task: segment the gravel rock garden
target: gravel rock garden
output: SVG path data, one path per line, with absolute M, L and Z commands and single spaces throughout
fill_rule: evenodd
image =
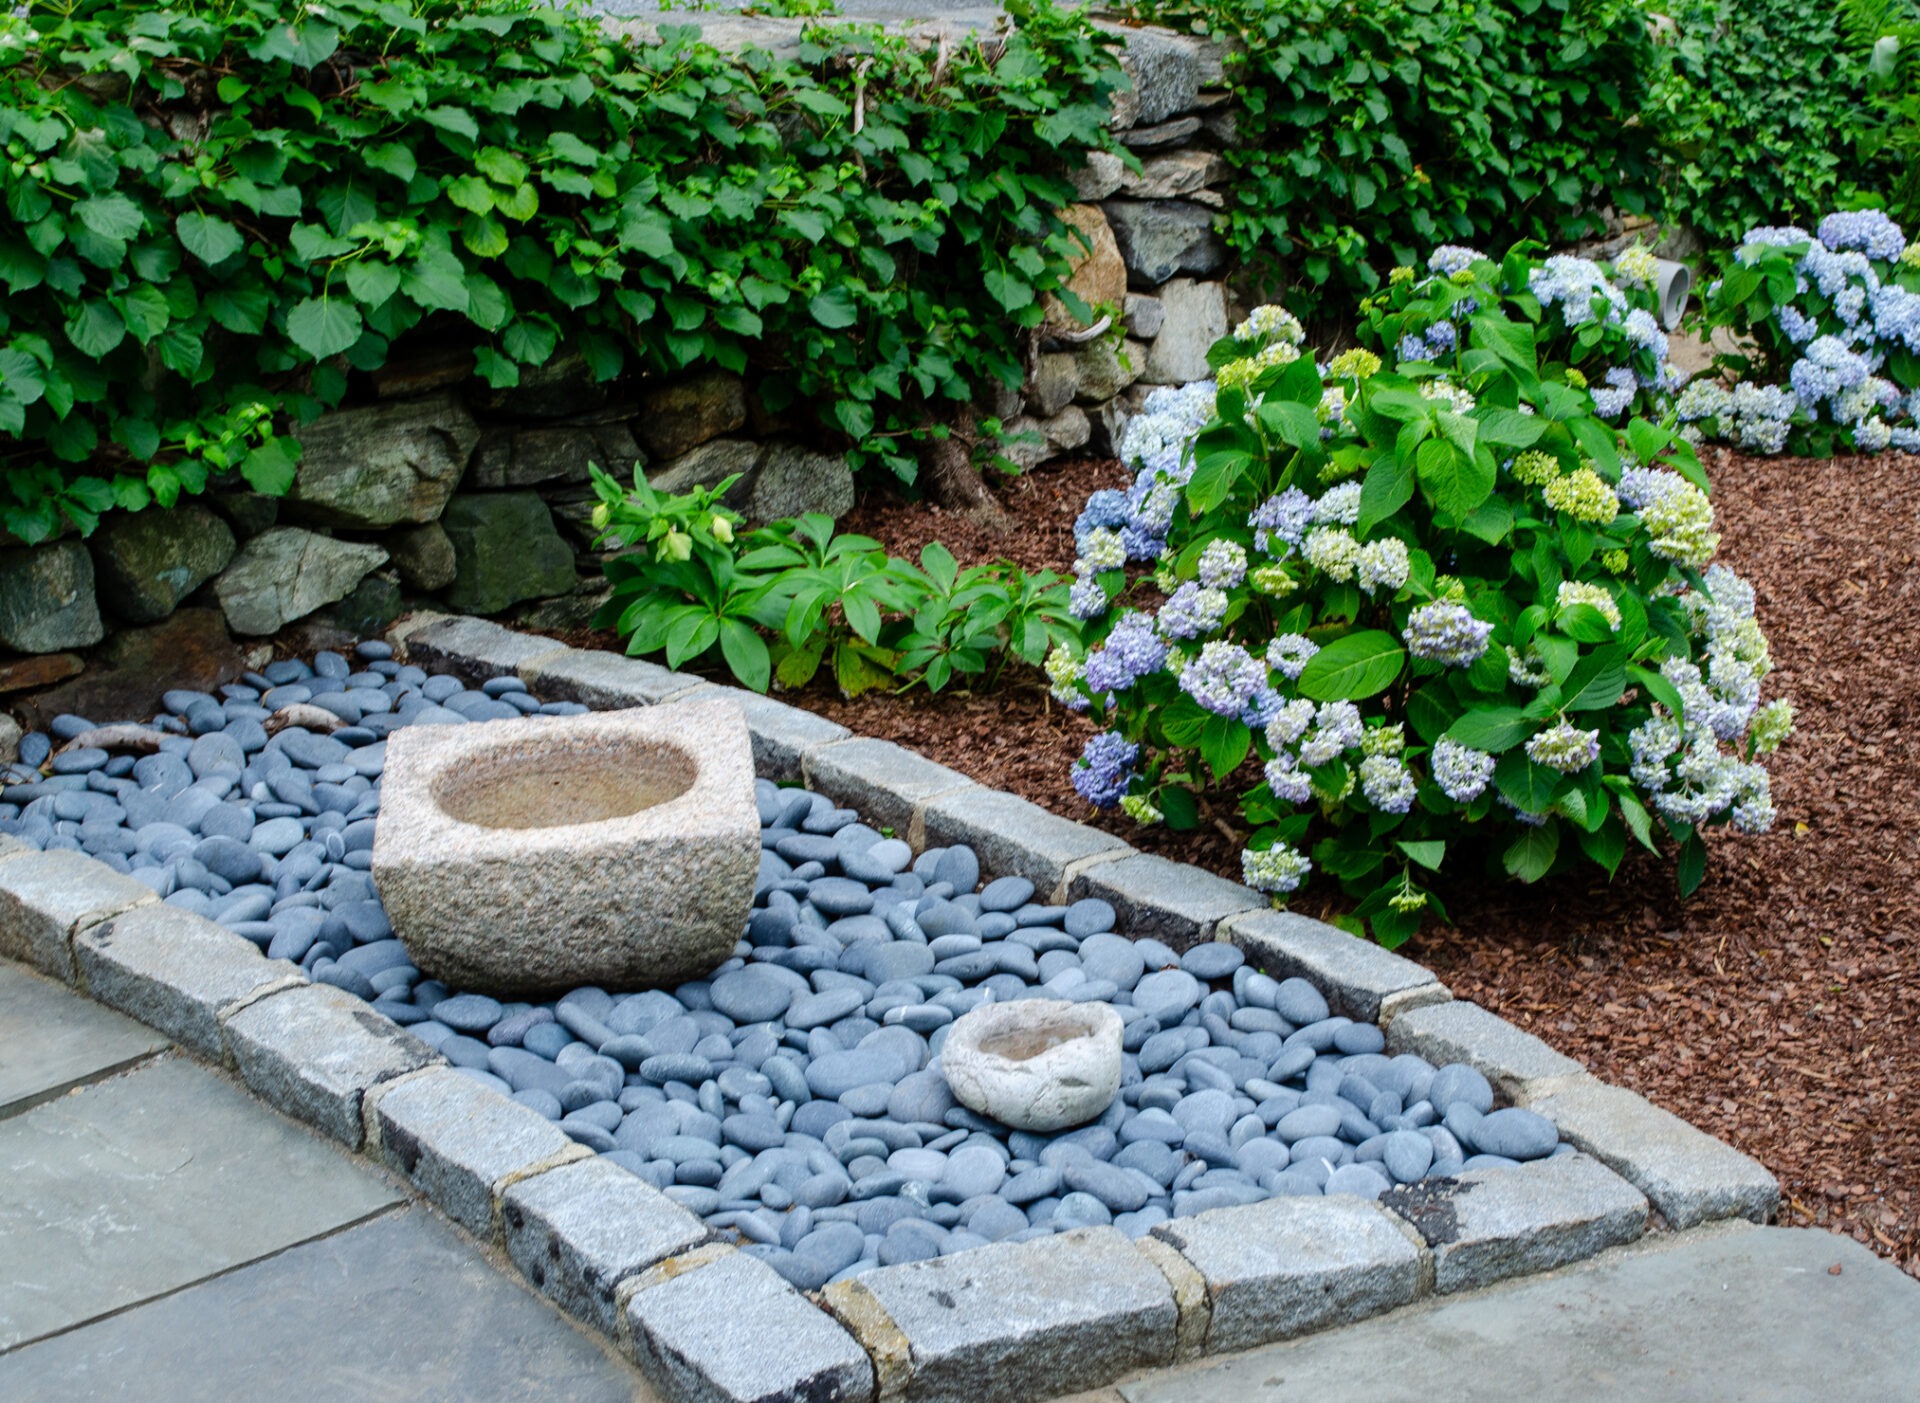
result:
M 913 849 L 815 792 L 756 781 L 762 848 L 752 913 L 732 956 L 705 978 L 641 992 L 583 987 L 534 1003 L 461 991 L 422 974 L 389 924 L 372 877 L 386 739 L 398 728 L 580 714 L 578 702 L 542 702 L 511 674 L 475 686 L 394 661 L 389 644 L 368 641 L 353 653 L 280 660 L 213 695 L 174 691 L 149 721 L 63 717 L 29 737 L 0 797 L 0 832 L 48 850 L 82 850 L 150 887 L 167 903 L 208 917 L 403 1025 L 467 1076 L 541 1112 L 573 1138 L 650 1182 L 805 1290 L 889 1265 L 1109 1222 L 1136 1239 L 1167 1220 L 1278 1195 L 1384 1195 L 1396 1186 L 1570 1152 L 1545 1116 L 1495 1104 L 1489 1081 L 1472 1067 L 1388 1055 L 1378 1027 L 1335 1015 L 1312 983 L 1260 974 L 1234 945 L 1207 941 L 1184 952 L 1116 930 L 1115 908 L 1098 898 L 1047 906 L 1023 876 L 987 881 L 970 847 Z M 1111 1005 L 1122 1025 L 1118 1096 L 1057 1134 L 1015 1131 L 956 1102 L 940 1058 L 954 1020 L 985 1005 L 1028 1000 Z

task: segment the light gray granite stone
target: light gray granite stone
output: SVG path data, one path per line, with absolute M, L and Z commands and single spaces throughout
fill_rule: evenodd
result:
M 526 1279 L 570 1314 L 612 1335 L 617 1333 L 616 1291 L 620 1284 L 666 1258 L 685 1252 L 707 1240 L 710 1231 L 698 1218 L 625 1169 L 597 1155 L 516 1181 L 503 1192 L 500 1210 L 507 1252 Z
M 1206 1342 L 1206 1353 L 1235 1351 L 1370 1317 L 1409 1303 L 1421 1293 L 1425 1254 L 1393 1217 L 1372 1201 L 1338 1194 L 1331 1197 L 1287 1196 L 1240 1207 L 1222 1208 L 1159 1225 L 1153 1236 L 1174 1246 L 1204 1276 L 1211 1304 L 1211 1323 Z
M 152 889 L 81 853 L 70 851 L 20 853 L 0 861 L 0 954 L 29 964 L 57 978 L 72 982 L 76 974 L 71 943 L 74 933 L 135 906 L 156 901 Z
M 1465 1063 L 1481 1071 L 1501 1092 L 1514 1097 L 1529 1082 L 1578 1074 L 1584 1070 L 1582 1064 L 1555 1051 L 1548 1044 L 1471 1002 L 1456 1000 L 1401 1011 L 1387 1029 L 1389 1051 L 1418 1054 L 1438 1066 L 1453 1062 Z
M 225 1060 L 226 1046 L 220 1019 L 222 1011 L 275 986 L 307 983 L 301 968 L 285 960 L 267 960 L 252 942 L 196 914 L 158 902 L 140 906 L 76 936 L 74 951 L 88 992 L 99 1001 L 141 1020 L 203 1057 L 216 1062 Z
M 423 614 L 404 621 L 390 635 L 403 646 L 407 660 L 432 670 L 450 672 L 469 681 L 480 681 L 499 675 L 514 674 L 535 661 L 571 650 L 549 638 L 520 633 L 490 621 L 472 617 Z
M 108 1077 L 167 1047 L 166 1037 L 12 962 L 0 962 L 0 1120 L 64 1095 L 75 1086 Z
M 880 1359 L 882 1396 L 901 1394 L 923 1403 L 1019 1403 L 1102 1386 L 1130 1370 L 1166 1364 L 1174 1357 L 1178 1312 L 1170 1280 L 1116 1229 L 1101 1226 L 1022 1243 L 1001 1243 L 946 1257 L 876 1269 L 826 1288 L 827 1303 Z
M 650 662 L 605 651 L 567 649 L 557 653 L 549 653 L 519 667 L 518 675 L 537 694 L 555 700 L 575 701 L 597 709 L 620 709 L 653 704 L 702 685 L 702 678 L 670 670 Z
M 1043 900 L 1055 895 L 1072 865 L 1096 858 L 1119 858 L 1133 853 L 1129 845 L 1117 837 L 1062 817 L 1014 795 L 991 789 L 966 789 L 934 799 L 923 807 L 920 816 L 926 846 L 948 846 L 963 842 L 974 849 L 987 875 L 1019 875 L 1033 881 Z
M 244 1081 L 267 1101 L 357 1150 L 363 1142 L 362 1100 L 366 1091 L 383 1082 L 443 1061 L 438 1054 L 350 993 L 318 983 L 277 993 L 244 1007 L 225 1020 L 226 1044 Z
M 868 738 L 856 738 L 809 752 L 803 764 L 805 783 L 844 806 L 858 810 L 865 822 L 874 827 L 891 829 L 894 834 L 918 845 L 916 809 L 937 796 L 976 786 L 970 778 L 891 742 Z
M 1585 1075 L 1563 1081 L 1537 1083 L 1523 1090 L 1519 1103 L 1553 1120 L 1563 1137 L 1629 1180 L 1645 1195 L 1673 1228 L 1684 1229 L 1704 1222 L 1735 1217 L 1765 1223 L 1778 1211 L 1780 1192 L 1776 1180 L 1755 1160 L 1631 1092 Z
M 815 714 L 741 688 L 706 685 L 670 698 L 673 702 L 725 698 L 737 705 L 745 716 L 751 738 L 755 769 L 758 776 L 779 782 L 802 780 L 806 756 L 820 747 L 847 740 L 854 734 L 847 728 Z
M 645 1273 L 626 1302 L 625 1315 L 637 1365 L 659 1392 L 676 1403 L 774 1403 L 774 1399 L 810 1403 L 863 1403 L 874 1396 L 874 1368 L 858 1344 L 834 1319 L 810 1303 L 765 1263 L 732 1249 L 706 1248 L 667 1261 Z
M 1510 1167 L 1471 1171 L 1455 1179 L 1427 1181 L 1390 1190 L 1381 1202 L 1414 1226 L 1428 1244 L 1434 1260 L 1434 1289 L 1441 1293 L 1473 1288 L 1515 1276 L 1552 1269 L 1641 1237 L 1648 1223 L 1648 1201 L 1637 1189 L 1587 1154 L 1573 1153 Z
M 1119 917 L 1118 927 L 1134 938 L 1152 936 L 1179 950 L 1211 938 L 1217 925 L 1232 916 L 1267 907 L 1267 899 L 1256 891 L 1199 869 L 1155 855 L 1140 854 L 1081 868 L 1070 879 L 1063 897 L 1070 901 L 1093 896 L 1110 902 Z
M 368 1092 L 368 1152 L 401 1173 L 443 1211 L 485 1241 L 496 1236 L 494 1204 L 498 1189 L 527 1174 L 592 1154 L 546 1117 L 451 1069 L 440 1066 Z
M 1391 1002 L 1399 1011 L 1451 998 L 1449 991 L 1423 966 L 1325 923 L 1288 911 L 1258 910 L 1231 917 L 1221 924 L 1221 932 L 1246 952 L 1251 963 L 1276 979 L 1303 977 L 1323 991 L 1335 1012 L 1363 1021 L 1379 1021 L 1384 1003 Z

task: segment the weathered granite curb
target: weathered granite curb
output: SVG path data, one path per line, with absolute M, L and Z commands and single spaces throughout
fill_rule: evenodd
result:
M 988 875 L 1026 875 L 1057 899 L 1095 894 L 1113 902 L 1136 931 L 1183 946 L 1212 937 L 1236 942 L 1271 973 L 1311 978 L 1340 1011 L 1385 1024 L 1392 1049 L 1475 1065 L 1512 1101 L 1549 1114 L 1584 1153 L 1392 1191 L 1384 1201 L 1279 1198 L 1170 1221 L 1138 1243 L 1107 1227 L 870 1271 L 810 1299 L 761 1262 L 713 1240 L 702 1222 L 647 1184 L 577 1145 L 537 1113 L 450 1071 L 440 1055 L 348 993 L 319 984 L 206 919 L 159 904 L 148 890 L 78 853 L 44 854 L 0 837 L 0 952 L 66 980 L 234 1072 L 266 1101 L 390 1167 L 487 1245 L 500 1246 L 529 1283 L 577 1318 L 611 1335 L 669 1400 L 955 1400 L 1006 1403 L 1102 1386 L 1136 1369 L 1267 1343 L 1366 1318 L 1432 1295 L 1563 1265 L 1642 1235 L 1655 1208 L 1672 1227 L 1773 1215 L 1779 1189 L 1756 1162 L 1624 1091 L 1600 1082 L 1535 1038 L 1451 994 L 1425 969 L 1317 922 L 1267 909 L 1257 892 L 1133 848 L 879 740 L 861 738 L 796 708 L 615 655 L 574 650 L 474 619 L 422 615 L 394 630 L 411 657 L 480 677 L 511 671 L 556 698 L 627 707 L 723 693 L 741 698 L 760 763 L 925 842 L 973 842 Z

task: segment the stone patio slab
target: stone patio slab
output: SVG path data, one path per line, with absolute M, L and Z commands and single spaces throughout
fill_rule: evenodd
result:
M 184 1058 L 174 1057 L 79 1091 L 0 1124 L 0 1350 L 61 1330 L 353 1223 L 400 1199 L 397 1189 L 300 1126 L 264 1111 L 245 1090 Z M 0 1397 L 81 1396 L 15 1391 L 0 1383 Z
M 1851 1240 L 1815 1230 L 1741 1228 L 1612 1252 L 1578 1267 L 1404 1310 L 1363 1324 L 1121 1386 L 1124 1403 L 1264 1403 L 1363 1398 L 1369 1403 L 1433 1403 L 1439 1399 L 1562 1400 L 1632 1399 L 1636 1403 L 1790 1403 L 1823 1398 L 1911 1398 L 1920 1370 L 1920 1285 Z
M 410 1208 L 298 1247 L 91 1326 L 0 1357 L 0 1398 L 132 1403 L 490 1403 L 651 1403 L 643 1381 L 606 1349 L 496 1270 L 425 1210 Z
M 98 1078 L 167 1047 L 165 1037 L 16 965 L 0 962 L 0 1119 L 16 1115 L 87 1080 Z

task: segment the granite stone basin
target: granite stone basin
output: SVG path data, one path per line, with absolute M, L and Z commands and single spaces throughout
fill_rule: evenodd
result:
M 372 877 L 392 924 L 422 970 L 449 983 L 493 993 L 533 993 L 589 984 L 623 987 L 670 985 L 705 974 L 731 955 L 752 904 L 760 845 L 750 742 L 743 715 L 732 701 L 711 700 L 568 717 L 404 728 L 389 738 Z
M 955 1021 L 942 1052 L 942 1068 L 954 1096 L 966 1107 L 1020 1131 L 1045 1132 L 1082 1124 L 1100 1115 L 1111 1104 L 1122 1079 L 1122 1019 L 1112 1007 L 1102 1002 L 1075 1003 L 1048 998 L 985 1004 Z

